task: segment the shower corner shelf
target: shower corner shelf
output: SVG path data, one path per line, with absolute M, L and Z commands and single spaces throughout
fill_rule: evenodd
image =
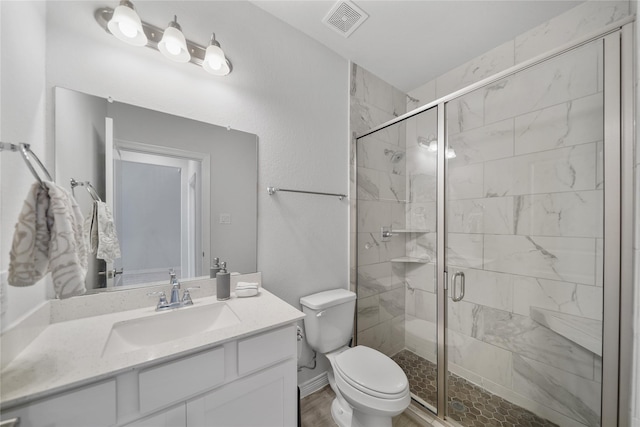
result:
M 420 263 L 425 264 L 431 261 L 430 260 L 429 258 L 422 258 L 405 256 L 403 257 L 394 258 L 390 260 L 391 262 L 408 263 Z

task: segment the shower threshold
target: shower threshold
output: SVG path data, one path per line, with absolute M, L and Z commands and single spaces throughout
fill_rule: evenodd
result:
M 489 427 L 557 427 L 557 425 L 536 415 L 529 411 L 488 392 L 480 387 L 452 373 L 449 373 L 448 384 L 448 417 L 466 427 L 476 426 Z M 403 369 L 409 380 L 411 393 L 420 401 L 424 401 L 428 406 L 437 405 L 437 365 L 415 354 L 409 350 L 403 349 L 391 358 Z

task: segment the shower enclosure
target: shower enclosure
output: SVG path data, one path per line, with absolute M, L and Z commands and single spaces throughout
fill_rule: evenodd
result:
M 613 30 L 608 34 L 585 40 L 422 107 L 358 137 L 356 149 L 357 179 L 357 288 L 358 300 L 356 342 L 379 350 L 392 357 L 408 375 L 413 399 L 434 413 L 465 426 L 614 426 L 617 421 L 620 267 L 620 146 L 620 32 Z

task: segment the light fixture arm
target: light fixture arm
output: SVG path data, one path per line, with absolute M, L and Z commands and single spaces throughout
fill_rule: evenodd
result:
M 215 33 L 212 33 L 211 39 L 210 41 L 210 45 L 216 45 L 214 46 L 220 47 L 220 45 L 217 41 L 215 37 Z
M 177 15 L 174 15 L 174 20 L 168 23 L 168 26 L 171 27 L 178 29 L 180 31 L 182 31 L 180 24 L 177 21 Z
M 158 50 L 158 44 L 162 39 L 165 30 L 151 24 L 142 21 L 142 28 L 148 40 L 146 47 Z M 186 40 L 187 49 L 191 57 L 188 61 L 198 66 L 202 66 L 207 48 L 193 42 Z M 110 8 L 100 8 L 95 11 L 94 16 L 99 25 L 108 33 L 111 34 L 107 25 L 113 15 L 114 9 Z M 229 68 L 229 73 L 233 70 L 232 63 L 227 57 L 226 61 Z M 169 25 L 171 26 L 176 25 L 180 28 L 177 22 L 177 17 L 174 16 L 174 20 Z M 212 38 L 213 41 L 217 42 L 213 36 Z

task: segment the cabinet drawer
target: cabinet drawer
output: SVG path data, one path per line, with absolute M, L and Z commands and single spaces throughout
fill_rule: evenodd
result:
M 3 411 L 0 419 L 4 420 L 20 416 L 20 427 L 62 427 L 111 426 L 116 424 L 116 383 L 114 379 L 105 382 L 78 389 L 49 398 L 15 410 Z
M 221 347 L 207 351 L 172 362 L 167 363 L 141 371 L 139 375 L 140 411 L 145 414 L 162 406 L 185 400 L 193 395 L 204 391 L 222 383 L 225 377 L 224 354 L 224 348 Z
M 290 357 L 296 357 L 297 351 L 295 329 L 292 325 L 284 328 L 258 335 L 238 341 L 238 372 L 241 376 L 256 370 L 273 364 Z

